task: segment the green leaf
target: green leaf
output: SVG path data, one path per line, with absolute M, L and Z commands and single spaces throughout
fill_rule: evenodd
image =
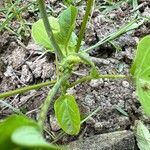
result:
M 77 36 L 73 31 L 70 38 L 67 48 L 68 55 L 69 54 L 73 52 L 75 52 L 75 50 L 77 42 Z
M 123 115 L 129 117 L 128 113 L 120 106 L 116 105 L 115 108 L 115 109 Z
M 56 117 L 57 117 L 58 122 L 62 129 L 68 134 L 73 135 L 77 135 L 79 133 L 80 129 L 80 114 L 79 109 L 74 97 L 70 95 L 66 95 L 59 97 L 56 101 L 54 106 L 55 112 Z
M 52 32 L 54 33 L 54 38 L 55 36 L 56 41 L 60 48 L 63 54 L 65 55 L 71 52 L 74 52 L 77 41 L 77 37 L 75 33 L 73 32 L 75 27 L 75 22 L 77 14 L 77 8 L 73 6 L 70 6 L 60 14 L 58 18 L 50 17 L 49 16 L 49 21 L 52 28 Z M 49 49 L 52 53 L 53 52 L 53 48 L 50 39 L 49 39 L 45 29 L 44 24 L 42 18 L 32 25 L 32 36 L 35 42 L 37 43 L 45 48 Z
M 12 141 L 16 144 L 20 146 L 32 148 L 39 148 L 46 149 L 44 148 L 51 150 L 59 150 L 60 148 L 51 144 L 47 143 L 43 137 L 39 129 L 31 126 L 22 126 L 24 127 L 17 128 L 13 133 L 11 137 Z
M 133 65 L 132 64 L 131 71 L 132 75 L 136 76 L 138 74 L 142 74 L 140 73 L 149 68 L 150 66 L 150 58 L 149 60 L 150 52 L 150 35 L 146 36 L 139 42 L 137 49 L 136 54 Z
M 135 59 L 131 69 L 131 72 L 134 77 L 136 81 L 136 89 L 140 102 L 142 105 L 145 112 L 149 117 L 150 115 L 150 58 L 149 60 L 150 52 L 150 35 L 149 35 L 145 37 L 139 42 L 137 50 Z
M 99 73 L 96 67 L 95 68 L 95 64 L 91 69 L 90 71 L 90 75 L 93 79 L 97 79 L 99 77 Z
M 46 32 L 43 21 L 44 20 L 40 19 L 38 21 L 33 24 L 32 29 L 32 37 L 36 43 L 44 47 L 45 48 L 49 49 L 49 50 L 53 51 L 53 47 L 52 46 L 49 38 Z M 50 18 L 49 16 L 49 21 L 53 32 L 55 36 L 59 31 L 60 33 L 60 27 L 58 21 L 58 19 L 51 16 Z
M 58 20 L 60 27 L 60 31 L 57 35 L 56 37 L 58 42 L 59 42 L 59 44 L 63 45 L 66 50 L 68 46 L 69 44 L 67 43 L 73 43 L 71 44 L 70 45 L 74 44 L 72 45 L 76 45 L 76 37 L 74 33 L 73 32 L 75 27 L 75 23 L 77 15 L 77 8 L 73 6 L 71 6 L 65 10 L 60 14 L 58 18 L 60 20 Z
M 138 143 L 138 146 L 140 150 L 150 150 L 150 134 L 148 130 L 141 121 L 138 121 L 136 135 L 137 138 L 136 139 Z
M 136 88 L 137 94 L 139 98 L 140 102 L 143 107 L 145 113 L 150 117 L 150 81 L 148 81 L 145 79 L 141 77 L 139 77 L 138 79 L 137 77 L 136 84 Z M 150 73 L 150 70 L 148 70 L 148 73 Z
M 73 2 L 73 0 L 63 0 L 66 5 L 71 5 Z
M 125 27 L 124 33 L 126 33 L 137 28 L 143 24 L 144 23 L 144 19 L 138 19 L 137 21 L 132 23 L 131 25 L 126 28 Z
M 64 4 L 68 6 L 72 5 L 70 4 L 74 5 L 82 1 L 83 0 L 63 0 Z
M 11 140 L 11 136 L 14 131 L 19 127 L 27 125 L 36 126 L 38 125 L 33 121 L 26 117 L 17 115 L 13 115 L 11 116 L 5 120 L 0 123 L 0 148 L 3 150 L 10 150 L 17 147 Z

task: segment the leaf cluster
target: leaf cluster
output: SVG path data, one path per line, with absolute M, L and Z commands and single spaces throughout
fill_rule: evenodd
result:
M 41 131 L 39 127 L 36 122 L 24 116 L 14 115 L 11 116 L 4 120 L 0 123 L 0 145 L 1 149 L 6 150 L 40 150 L 60 150 L 61 148 L 48 143 L 49 142 L 46 142 L 41 133 Z
M 80 51 L 77 54 L 75 51 L 77 43 L 77 37 L 74 31 L 75 30 L 75 26 L 77 14 L 77 8 L 73 6 L 70 6 L 65 10 L 56 18 L 55 18 L 51 16 L 49 18 L 50 29 L 51 28 L 54 35 L 56 41 L 62 52 L 64 56 L 63 61 L 59 62 L 59 66 L 60 72 L 63 72 L 68 69 L 72 69 L 76 64 L 83 63 L 89 64 L 91 67 L 90 75 L 93 79 L 98 77 L 98 72 L 94 64 L 90 59 L 89 55 L 87 53 Z M 80 114 L 79 109 L 74 96 L 66 94 L 61 96 L 55 101 L 54 109 L 58 122 L 62 128 L 65 132 L 71 135 L 75 135 L 79 133 L 80 129 Z M 49 38 L 42 19 L 41 19 L 32 25 L 32 36 L 35 42 L 37 43 L 51 52 L 55 52 L 55 50 L 52 43 L 54 42 L 49 39 Z
M 64 55 L 65 56 L 66 56 L 74 52 L 75 52 L 75 47 L 77 43 L 77 37 L 75 33 L 74 32 L 76 16 L 77 16 L 77 8 L 73 6 L 71 6 L 65 10 L 56 18 L 52 16 L 49 17 L 49 22 L 51 26 L 55 39 L 61 50 Z M 32 25 L 32 36 L 35 42 L 52 52 L 54 52 L 54 48 L 51 41 L 50 40 L 45 29 L 44 24 L 42 18 Z

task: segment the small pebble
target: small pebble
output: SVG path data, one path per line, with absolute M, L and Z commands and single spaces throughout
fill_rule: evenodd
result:
M 52 115 L 50 115 L 50 124 L 52 131 L 56 131 L 60 130 L 60 126 L 58 124 L 56 117 Z
M 128 83 L 130 82 L 124 81 L 123 80 L 122 85 L 123 87 L 128 88 L 130 84 Z
M 86 123 L 91 125 L 95 124 L 95 122 L 94 118 L 90 117 L 86 122 Z
M 103 128 L 103 124 L 100 122 L 96 122 L 94 125 L 94 129 L 97 131 L 101 131 Z
M 95 88 L 103 85 L 104 84 L 103 79 L 99 79 L 95 80 L 91 80 L 91 82 L 89 83 L 91 87 L 95 87 Z
M 85 98 L 85 102 L 87 106 L 91 107 L 91 106 L 95 105 L 95 100 L 93 96 L 88 94 L 87 94 Z
M 20 80 L 24 83 L 26 84 L 27 83 L 31 83 L 33 80 L 33 76 L 29 69 L 27 65 L 23 65 L 22 68 Z
M 77 91 L 73 88 L 71 88 L 67 90 L 67 93 L 71 94 L 69 95 L 74 95 L 76 92 Z
M 53 4 L 58 0 L 50 0 L 50 3 Z
M 135 90 L 132 94 L 132 98 L 135 99 L 137 99 L 137 95 Z

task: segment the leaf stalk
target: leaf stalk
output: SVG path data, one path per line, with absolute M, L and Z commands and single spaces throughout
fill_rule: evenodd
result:
M 42 106 L 40 114 L 38 121 L 39 127 L 40 125 L 41 130 L 43 130 L 44 126 L 44 124 L 48 110 L 49 107 L 53 99 L 60 88 L 65 81 L 70 77 L 71 73 L 70 71 L 66 71 L 59 79 L 55 84 L 51 90 L 49 92 L 47 97 Z
M 129 79 L 131 78 L 131 76 L 125 75 L 119 75 L 115 74 L 117 75 L 113 74 L 107 74 L 105 75 L 99 75 L 96 79 L 101 79 L 99 78 L 105 79 L 103 78 L 112 79 L 126 79 L 124 78 Z M 86 77 L 83 77 L 71 84 L 70 85 L 68 88 L 70 88 L 76 86 L 77 84 L 81 84 L 81 83 L 89 81 L 93 79 L 93 77 L 89 76 L 84 76 Z M 95 77 L 94 79 L 95 81 Z
M 85 14 L 83 20 L 83 21 L 81 25 L 81 29 L 80 30 L 78 39 L 76 48 L 76 52 L 78 52 L 80 49 L 81 44 L 85 31 L 89 16 L 92 9 L 93 4 L 94 0 L 88 0 Z
M 35 90 L 46 86 L 54 85 L 56 81 L 52 80 L 54 81 L 49 81 L 37 84 L 25 87 L 19 88 L 15 90 L 7 91 L 9 92 L 0 93 L 0 98 L 5 98 L 16 95 L 17 94 L 21 94 L 27 92 L 31 90 Z
M 37 2 L 38 2 L 41 15 L 41 16 L 43 20 L 46 31 L 49 38 L 56 54 L 60 60 L 61 61 L 64 57 L 64 56 L 60 48 L 55 39 L 54 35 L 52 31 L 52 28 L 51 27 L 48 19 L 45 5 L 44 0 L 37 0 Z

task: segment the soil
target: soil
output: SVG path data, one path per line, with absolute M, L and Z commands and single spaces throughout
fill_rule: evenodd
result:
M 134 83 L 129 80 L 120 80 L 101 79 L 97 80 L 93 80 L 87 83 L 80 84 L 75 87 L 68 90 L 68 92 L 73 94 L 76 98 L 81 111 L 82 117 L 86 117 L 99 107 L 99 111 L 82 125 L 82 130 L 78 137 L 63 136 L 59 141 L 59 143 L 66 143 L 75 139 L 89 137 L 98 134 L 106 133 L 114 131 L 128 130 L 132 130 L 132 128 L 136 119 L 140 119 L 147 123 L 150 123 L 146 116 L 143 114 L 142 109 L 137 99 Z M 23 36 L 20 40 L 18 37 L 6 30 L 0 31 L 0 92 L 3 92 L 19 88 L 21 87 L 54 79 L 56 78 L 55 70 L 54 55 L 45 53 L 39 46 L 34 43 L 30 36 Z M 123 50 L 118 51 L 109 43 L 103 45 L 93 50 L 90 54 L 101 74 L 129 74 L 136 47 L 139 40 L 146 35 L 150 34 L 150 22 L 145 22 L 137 29 L 129 32 L 121 36 L 113 41 Z M 134 18 L 134 13 L 131 13 L 132 8 L 131 4 L 126 3 L 122 4 L 120 8 L 112 11 L 106 15 L 102 14 L 99 8 L 100 4 L 104 0 L 96 0 L 96 7 L 93 11 L 93 14 L 88 25 L 85 37 L 85 42 L 84 46 L 87 47 L 92 45 L 108 35 L 118 30 L 123 25 Z M 40 106 L 44 100 L 50 87 L 46 87 L 39 90 L 35 90 L 16 96 L 7 98 L 6 101 L 14 107 L 19 109 L 32 118 L 37 119 Z M 52 107 L 47 117 L 47 125 L 49 129 L 54 135 L 58 135 L 60 131 L 60 127 L 58 126 Z M 62 4 L 60 2 L 53 0 L 47 0 L 47 6 L 51 5 L 53 10 L 52 14 L 57 16 L 63 8 Z M 150 0 L 140 0 L 139 4 L 143 5 L 140 9 L 140 13 L 145 16 L 145 15 L 150 17 Z M 34 14 L 29 8 L 23 15 L 27 22 L 31 23 L 38 19 L 39 12 L 36 10 Z M 89 66 L 83 65 L 79 65 L 77 69 L 76 75 L 73 75 L 75 79 L 79 78 L 81 74 L 84 75 L 88 73 Z M 14 112 L 11 109 L 3 106 L 0 103 L 0 118 L 4 118 Z M 85 2 L 79 7 L 79 13 L 77 21 L 77 33 L 78 33 L 85 7 Z M 14 20 L 10 23 L 15 32 L 18 28 L 18 24 L 16 20 Z M 30 2 L 23 2 L 23 5 L 25 5 Z M 123 110 L 123 113 L 118 110 Z

